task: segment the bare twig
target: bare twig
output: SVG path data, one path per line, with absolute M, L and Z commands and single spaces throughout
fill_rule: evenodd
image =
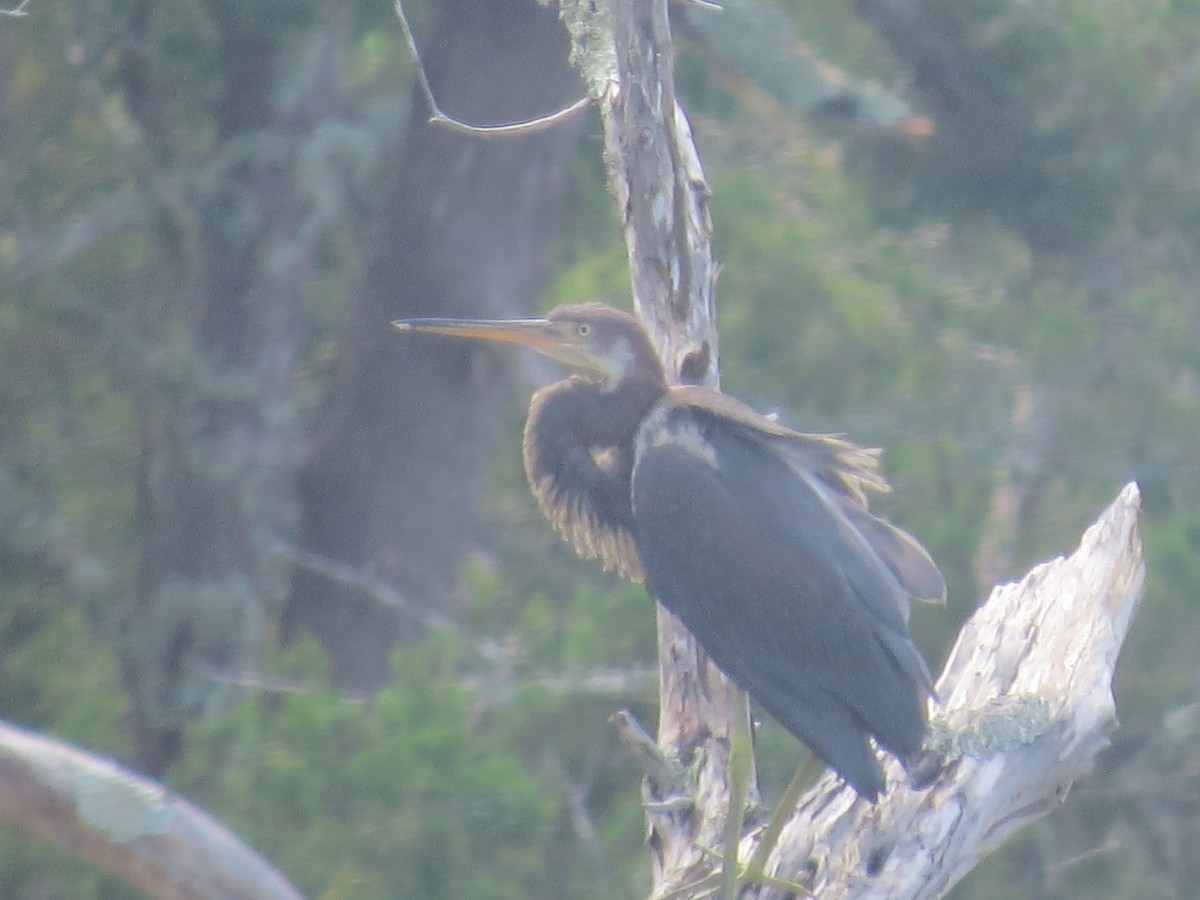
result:
M 530 684 L 557 696 L 589 696 L 628 697 L 632 694 L 641 694 L 653 692 L 657 673 L 657 669 L 647 666 L 633 666 L 626 668 L 601 668 L 579 676 L 558 675 L 536 676 L 528 680 Z
M 458 631 L 458 625 L 436 610 L 423 607 L 413 602 L 402 592 L 384 580 L 365 570 L 280 540 L 275 547 L 288 561 L 301 568 L 362 591 L 383 605 L 415 614 L 426 627 Z
M 480 657 L 505 669 L 511 665 L 513 653 L 502 641 L 479 639 L 465 633 L 459 625 L 445 615 L 414 603 L 401 591 L 383 579 L 366 570 L 313 552 L 284 541 L 277 541 L 276 548 L 291 564 L 360 590 L 381 604 L 414 614 L 426 627 L 439 630 L 451 630 L 474 648 Z M 530 683 L 557 696 L 576 696 L 591 695 L 621 697 L 651 689 L 655 671 L 646 667 L 598 669 L 583 675 L 547 675 L 528 679 Z M 276 689 L 270 685 L 258 683 L 253 676 L 247 677 L 226 671 L 221 679 L 263 689 Z
M 551 675 L 522 678 L 522 684 L 561 697 L 595 696 L 619 698 L 653 689 L 655 673 L 651 668 L 635 667 L 627 670 L 601 669 L 578 676 Z M 274 678 L 250 671 L 241 671 L 200 661 L 191 663 L 201 675 L 214 681 L 251 691 L 278 694 L 306 694 L 314 690 L 314 685 L 296 681 Z M 486 682 L 483 676 L 464 678 L 460 683 L 464 688 L 480 691 L 495 684 L 490 672 Z M 350 700 L 357 699 L 342 692 Z M 494 651 L 487 644 L 489 653 Z
M 158 212 L 160 206 L 149 192 L 141 190 L 124 190 L 103 198 L 87 211 L 76 207 L 64 220 L 50 227 L 24 230 L 30 232 L 19 236 L 16 257 L 8 269 L 6 277 L 12 282 L 20 283 L 42 275 L 68 262 L 77 255 L 113 233 L 130 226 L 144 224 Z
M 248 671 L 236 671 L 230 668 L 198 660 L 191 663 L 199 674 L 212 681 L 253 692 L 280 695 L 309 695 L 318 689 L 318 685 L 297 681 L 280 679 Z M 358 698 L 343 693 L 340 700 L 350 703 L 360 702 Z M 320 689 L 326 687 L 322 682 Z
M 10 9 L 0 10 L 0 15 L 11 17 L 24 17 L 28 15 L 26 8 L 30 0 L 22 0 L 18 6 Z
M 620 710 L 609 717 L 609 722 L 617 731 L 619 739 L 640 763 L 655 792 L 661 794 L 670 791 L 679 777 L 678 767 L 669 760 L 653 739 L 629 710 Z
M 591 98 L 585 95 L 568 106 L 549 114 L 520 122 L 491 125 L 474 125 L 452 118 L 441 111 L 430 84 L 413 34 L 403 9 L 402 0 L 394 0 L 394 8 L 410 52 L 414 58 L 418 82 L 431 112 L 429 121 L 457 132 L 480 137 L 505 137 L 529 135 L 550 129 L 582 112 L 590 105 Z

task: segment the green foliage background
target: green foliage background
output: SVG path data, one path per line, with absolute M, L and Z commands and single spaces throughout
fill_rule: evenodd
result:
M 935 669 L 959 626 L 994 580 L 1019 576 L 1030 563 L 1071 549 L 1081 529 L 1130 478 L 1144 487 L 1149 586 L 1118 674 L 1122 727 L 1096 775 L 1077 786 L 1065 808 L 988 859 L 955 893 L 956 898 L 1182 897 L 1194 882 L 1200 764 L 1197 678 L 1200 400 L 1200 144 L 1196 137 L 1200 12 L 1193 3 L 1071 0 L 920 3 L 927 21 L 955 22 L 960 34 L 928 37 L 970 49 L 961 76 L 981 89 L 979 116 L 996 115 L 995 152 L 981 152 L 973 113 L 947 109 L 846 2 L 793 0 L 779 5 L 808 52 L 843 74 L 852 94 L 871 78 L 933 121 L 932 136 L 906 137 L 893 125 L 791 108 L 728 60 L 716 63 L 702 33 L 683 31 L 680 79 L 714 188 L 724 388 L 806 430 L 836 430 L 887 449 L 886 470 L 897 489 L 882 507 L 929 545 L 951 583 L 948 609 L 918 609 L 913 626 Z M 643 594 L 574 559 L 548 532 L 526 494 L 516 452 L 523 399 L 514 398 L 511 432 L 500 445 L 478 553 L 463 576 L 473 602 L 466 627 L 397 652 L 394 683 L 368 702 L 332 693 L 317 649 L 269 650 L 237 701 L 197 722 L 169 783 L 239 831 L 311 897 L 637 897 L 647 890 L 637 773 L 604 722 L 621 705 L 653 722 L 653 611 Z M 104 57 L 80 59 L 82 12 L 32 0 L 28 18 L 0 21 L 0 716 L 120 758 L 127 750 L 113 650 L 136 565 L 136 381 L 150 377 L 168 385 L 196 377 L 175 345 L 140 345 L 128 301 L 156 224 L 137 201 L 129 124 Z M 593 132 L 581 143 L 569 219 L 558 244 L 551 302 L 628 296 L 622 250 Z M 323 242 L 307 380 L 298 392 L 314 402 L 356 273 L 355 217 L 371 208 L 361 189 L 378 176 L 368 140 L 355 156 L 360 170 Z M 176 71 L 178 128 L 193 131 L 198 161 L 211 137 L 203 112 L 217 71 L 204 3 L 172 0 L 157 11 L 149 48 Z M 397 128 L 410 70 L 385 4 L 363 4 L 349 41 L 347 80 L 373 129 Z M 123 898 L 129 891 L 15 832 L 0 840 L 0 893 L 7 897 Z M 762 777 L 768 795 L 784 783 L 801 749 L 768 720 L 761 730 Z M 70 228 L 102 207 L 116 227 L 76 250 Z M 1003 515 L 1001 493 L 1020 496 L 1016 515 Z

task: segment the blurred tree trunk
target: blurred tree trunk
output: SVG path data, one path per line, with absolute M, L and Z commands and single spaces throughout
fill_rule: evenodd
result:
M 457 342 L 394 339 L 389 320 L 414 315 L 500 316 L 529 311 L 545 285 L 547 253 L 556 228 L 580 125 L 578 120 L 540 134 L 482 140 L 425 122 L 425 99 L 414 90 L 414 114 L 389 187 L 352 322 L 339 347 L 338 362 L 299 484 L 302 556 L 294 571 L 283 623 L 284 641 L 315 634 L 332 658 L 334 681 L 347 688 L 370 691 L 388 678 L 388 656 L 397 643 L 421 633 L 429 610 L 453 619 L 463 604 L 454 591 L 491 460 L 493 440 L 510 396 L 513 366 L 511 356 Z M 568 63 L 567 36 L 554 10 L 527 0 L 447 0 L 439 5 L 430 36 L 421 42 L 425 66 L 439 104 L 448 116 L 475 124 L 504 123 L 550 112 L 580 97 L 583 87 Z M 386 604 L 348 579 L 332 580 L 314 557 L 397 587 L 406 601 L 403 608 Z
M 278 17 L 279 3 L 260 13 L 214 3 L 209 8 L 222 80 L 206 113 L 215 134 L 203 160 L 214 170 L 204 186 L 181 191 L 165 176 L 194 154 L 180 139 L 158 57 L 148 50 L 153 17 L 166 13 L 147 0 L 133 4 L 126 24 L 131 38 L 118 69 L 125 102 L 136 123 L 141 172 L 164 208 L 153 263 L 145 268 L 139 289 L 140 321 L 151 365 L 163 369 L 139 388 L 140 450 L 138 489 L 142 550 L 134 610 L 125 623 L 121 652 L 122 679 L 130 695 L 135 765 L 159 777 L 180 754 L 185 724 L 228 693 L 213 671 L 242 671 L 256 654 L 265 597 L 274 592 L 267 540 L 286 520 L 297 433 L 292 388 L 294 355 L 301 335 L 302 308 L 315 240 L 314 210 L 295 165 L 309 131 L 337 90 L 336 49 L 345 18 L 328 3 L 315 9 L 286 0 L 287 16 Z M 280 98 L 280 67 L 284 52 L 311 25 L 320 37 L 320 63 L 288 77 L 305 85 L 285 107 Z

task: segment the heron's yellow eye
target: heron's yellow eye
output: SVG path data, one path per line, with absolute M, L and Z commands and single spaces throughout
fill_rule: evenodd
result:
M 586 323 L 579 323 L 576 327 L 577 334 L 581 337 L 586 337 L 590 335 L 591 331 L 591 326 Z

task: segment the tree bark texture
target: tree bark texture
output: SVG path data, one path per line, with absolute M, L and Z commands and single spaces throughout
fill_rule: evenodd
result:
M 73 852 L 157 900 L 300 900 L 300 894 L 268 863 L 209 816 L 154 783 L 71 746 L 0 723 L 0 812 L 5 819 Z
M 388 321 L 402 316 L 445 315 L 496 317 L 530 312 L 544 287 L 549 246 L 557 227 L 581 123 L 577 120 L 542 133 L 486 140 L 427 123 L 424 98 L 414 89 L 414 114 L 386 196 L 377 240 L 371 249 L 352 326 L 340 343 L 338 361 L 299 483 L 302 551 L 349 566 L 397 587 L 405 599 L 405 609 L 385 605 L 354 584 L 329 578 L 311 566 L 296 565 L 284 618 L 284 640 L 315 634 L 331 656 L 335 681 L 348 689 L 371 691 L 387 680 L 389 653 L 399 642 L 422 634 L 423 609 L 451 619 L 461 609 L 456 580 L 491 462 L 494 440 L 511 392 L 514 361 L 496 348 L 418 338 L 396 341 Z M 440 106 L 447 115 L 472 124 L 506 123 L 548 113 L 580 97 L 583 85 L 567 61 L 567 38 L 554 10 L 526 0 L 444 0 L 422 49 L 425 67 Z
M 591 87 L 600 96 L 610 174 L 628 249 L 635 309 L 650 332 L 672 381 L 718 386 L 718 352 L 714 298 L 716 270 L 708 205 L 709 192 L 685 113 L 674 95 L 674 56 L 666 1 L 613 0 L 610 7 L 615 66 L 611 79 Z M 719 846 L 729 803 L 728 766 L 732 715 L 748 716 L 744 694 L 734 691 L 679 620 L 659 605 L 657 612 L 660 671 L 658 745 L 663 756 L 682 765 L 691 775 L 673 784 L 650 778 L 647 811 L 656 895 L 704 876 L 712 861 L 700 848 Z M 593 62 L 593 73 L 604 70 Z

